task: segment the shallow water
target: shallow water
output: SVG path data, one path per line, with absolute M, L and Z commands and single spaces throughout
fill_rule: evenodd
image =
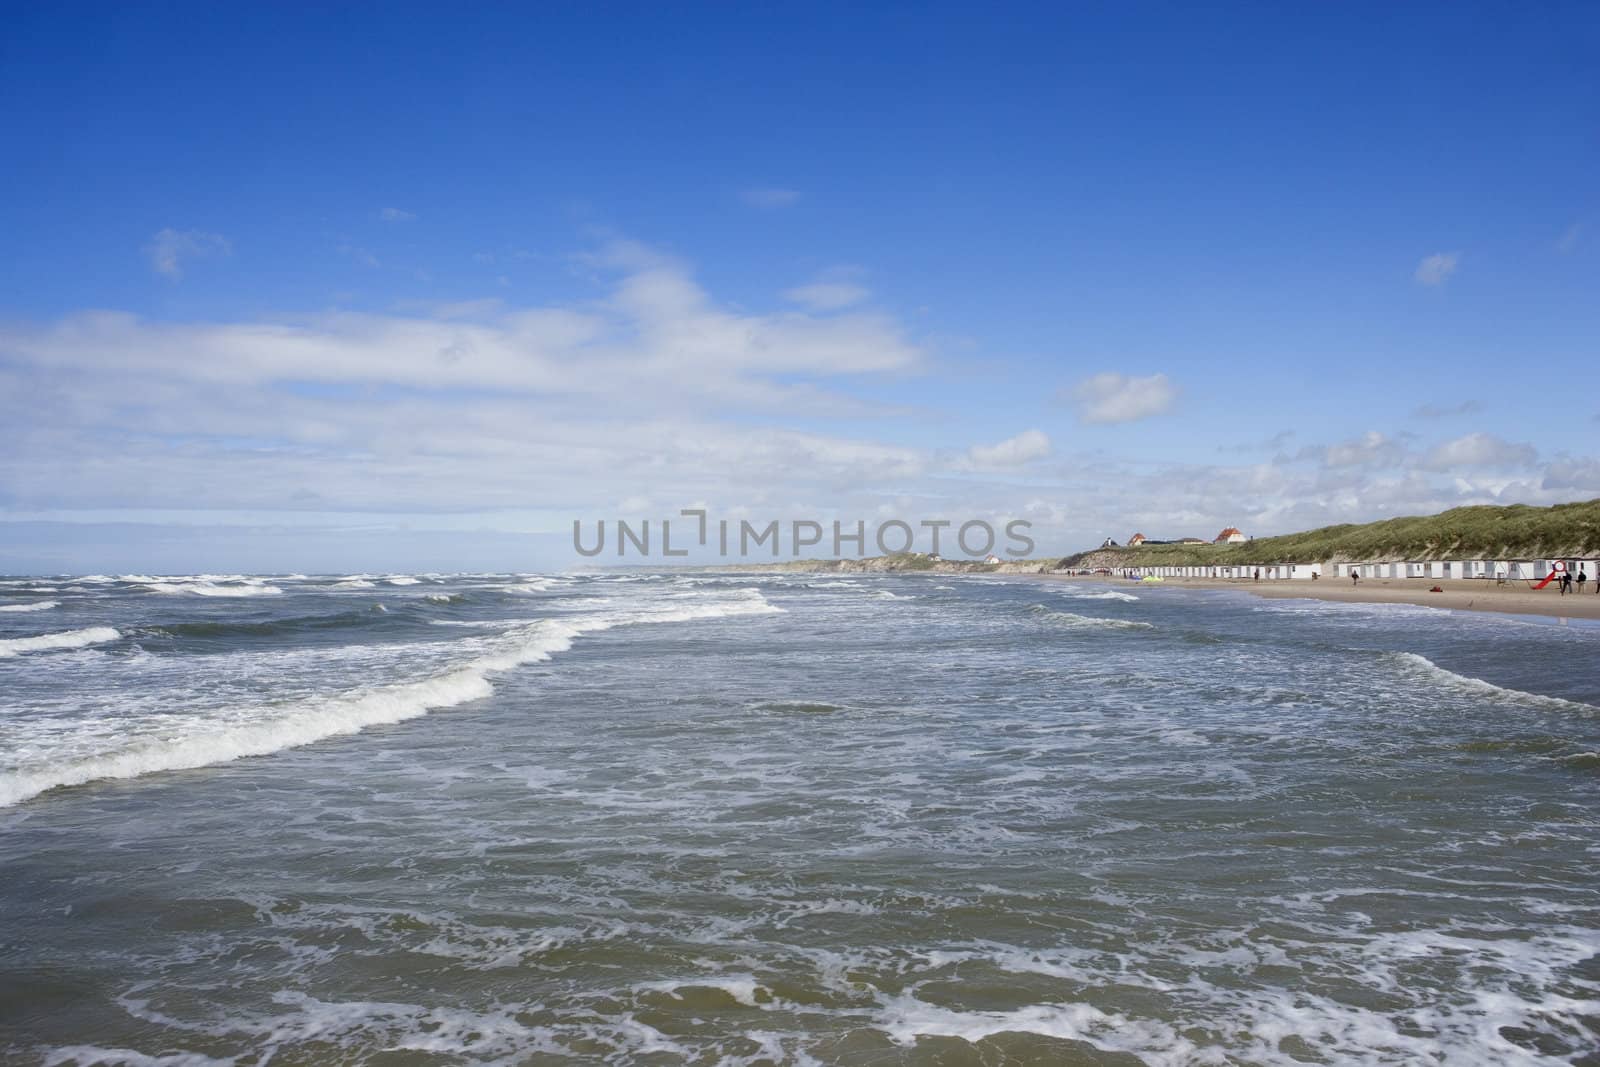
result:
M 0 581 L 0 606 L 54 604 L 0 617 L 0 1054 L 15 1062 L 168 1064 L 689 1063 L 1562 1063 L 1600 1048 L 1600 631 L 1463 616 L 1416 608 L 1263 600 L 1223 592 L 932 576 L 364 576 L 349 578 L 48 579 Z

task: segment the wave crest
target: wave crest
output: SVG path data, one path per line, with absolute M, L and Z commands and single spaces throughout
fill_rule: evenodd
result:
M 10 658 L 29 652 L 75 649 L 117 640 L 122 636 L 119 630 L 109 627 L 91 627 L 81 629 L 18 639 L 0 640 L 0 658 Z
M 1482 679 L 1460 674 L 1440 666 L 1424 656 L 1408 652 L 1391 652 L 1384 655 L 1406 670 L 1461 691 L 1501 701 L 1535 704 L 1541 706 L 1594 712 L 1600 709 L 1588 704 L 1563 698 L 1533 693 L 1497 685 Z
M 1155 628 L 1149 623 L 1140 621 L 1103 618 L 1079 615 L 1074 613 L 1053 610 L 1041 604 L 1031 606 L 1032 613 L 1042 621 L 1054 625 L 1075 628 L 1141 630 Z
M 142 583 L 147 590 L 164 595 L 189 595 L 209 597 L 247 597 L 281 595 L 284 590 L 274 586 L 262 584 L 219 584 L 210 581 L 174 582 L 151 581 Z
M 747 596 L 662 611 L 646 609 L 572 620 L 541 620 L 503 635 L 493 650 L 471 661 L 428 678 L 282 706 L 256 708 L 256 718 L 235 725 L 202 727 L 186 736 L 144 739 L 116 752 L 106 752 L 0 778 L 0 807 L 10 806 L 54 788 L 110 778 L 130 778 L 161 771 L 187 769 L 272 753 L 378 725 L 391 724 L 486 697 L 494 692 L 489 675 L 529 663 L 542 662 L 568 649 L 580 635 L 632 624 L 681 622 L 735 616 L 773 614 L 782 612 L 754 590 Z M 77 645 L 115 639 L 121 634 L 107 627 L 50 636 L 60 640 L 77 634 Z M 0 656 L 6 646 L 17 642 L 0 642 Z
M 33 612 L 51 609 L 58 607 L 60 602 L 51 600 L 41 602 L 7 605 L 0 605 L 0 612 L 19 613 Z

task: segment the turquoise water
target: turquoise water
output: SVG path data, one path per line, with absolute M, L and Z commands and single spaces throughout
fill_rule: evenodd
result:
M 0 1059 L 47 1064 L 1584 1063 L 1600 1043 L 1600 632 L 1391 607 L 1260 600 L 1235 593 L 962 576 L 476 576 L 10 579 L 0 590 Z

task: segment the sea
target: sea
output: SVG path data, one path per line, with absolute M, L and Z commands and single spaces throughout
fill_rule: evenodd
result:
M 684 573 L 93 576 L 0 579 L 0 1063 L 155 1067 L 500 1064 L 763 1065 L 1600 1064 L 1600 629 L 1408 607 L 1259 599 L 1237 591 L 989 576 Z

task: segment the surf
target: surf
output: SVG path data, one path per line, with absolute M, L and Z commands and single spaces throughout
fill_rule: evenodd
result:
M 78 649 L 118 640 L 123 635 L 117 629 L 100 626 L 23 638 L 0 640 L 0 658 L 13 658 L 27 653 Z
M 228 711 L 229 725 L 204 725 L 185 736 L 143 739 L 125 748 L 88 755 L 0 776 L 0 808 L 14 805 L 50 790 L 99 780 L 136 778 L 154 773 L 210 766 L 293 748 L 481 700 L 494 694 L 491 676 L 530 663 L 543 662 L 569 650 L 580 636 L 630 625 L 679 623 L 720 618 L 782 613 L 757 593 L 747 596 L 661 610 L 645 607 L 584 618 L 540 620 L 497 637 L 489 651 L 424 679 L 300 701 L 284 706 L 265 704 L 242 711 Z M 5 651 L 10 646 L 25 651 L 72 647 L 118 639 L 120 632 L 109 628 L 97 628 L 0 644 L 0 656 L 18 654 Z

